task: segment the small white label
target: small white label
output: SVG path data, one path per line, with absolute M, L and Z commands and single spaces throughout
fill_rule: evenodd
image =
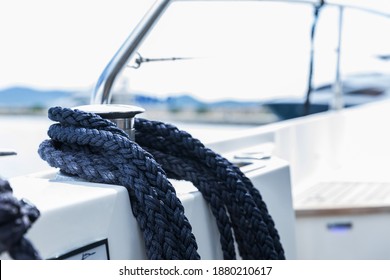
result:
M 82 247 L 65 254 L 55 259 L 68 260 L 109 260 L 108 245 L 108 243 L 106 239 Z

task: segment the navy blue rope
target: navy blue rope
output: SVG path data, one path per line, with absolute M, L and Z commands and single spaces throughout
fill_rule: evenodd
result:
M 234 240 L 237 243 L 241 257 L 245 259 L 284 259 L 284 254 L 280 239 L 260 194 L 247 177 L 235 166 L 219 155 L 207 148 L 198 140 L 193 138 L 187 133 L 167 124 L 140 119 L 135 122 L 137 143 L 130 140 L 126 134 L 112 123 L 94 114 L 58 107 L 49 109 L 49 118 L 60 123 L 51 126 L 48 133 L 51 139 L 43 142 L 39 149 L 39 155 L 52 166 L 57 167 L 66 173 L 76 175 L 89 181 L 124 185 L 128 190 L 133 212 L 143 233 L 148 259 L 199 259 L 196 242 L 190 225 L 184 214 L 184 209 L 167 177 L 188 180 L 200 190 L 215 216 L 220 233 L 220 240 L 225 259 L 236 259 Z
M 167 172 L 177 172 L 180 170 L 178 162 L 170 167 L 166 165 L 167 160 L 169 155 L 172 155 L 184 163 L 192 161 L 197 163 L 191 165 L 197 166 L 198 174 L 186 179 L 192 181 L 196 186 L 196 180 L 203 177 L 208 170 L 209 176 L 218 182 L 216 186 L 211 185 L 205 188 L 198 187 L 204 196 L 206 191 L 216 188 L 217 192 L 221 192 L 230 216 L 242 259 L 284 259 L 284 253 L 277 230 L 264 202 L 259 192 L 253 185 L 249 179 L 234 165 L 224 158 L 204 146 L 199 140 L 195 139 L 185 131 L 181 131 L 174 126 L 160 122 L 136 119 L 135 124 L 137 141 L 141 146 L 155 149 L 163 153 L 159 155 L 152 152 L 158 162 L 163 161 L 162 165 Z
M 36 207 L 24 200 L 19 200 L 13 196 L 12 189 L 7 181 L 0 179 L 0 253 L 7 252 L 13 259 L 24 260 L 34 260 L 41 259 L 38 252 L 35 249 L 29 240 L 24 237 L 25 234 L 31 226 L 39 217 L 40 213 Z

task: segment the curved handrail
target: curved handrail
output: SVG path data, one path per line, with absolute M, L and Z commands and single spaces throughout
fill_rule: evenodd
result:
M 119 73 L 124 67 L 129 59 L 135 54 L 140 44 L 164 12 L 171 2 L 176 1 L 198 1 L 196 0 L 157 0 L 116 53 L 105 68 L 99 78 L 93 90 L 91 97 L 91 104 L 109 104 L 111 101 L 111 89 L 116 78 Z M 261 0 L 207 0 L 210 1 L 236 1 L 281 2 L 302 3 L 307 4 L 318 5 L 322 3 L 332 6 L 344 7 L 357 9 L 387 17 L 390 17 L 390 12 L 382 11 L 368 8 L 361 4 L 354 5 L 353 1 L 343 0 Z
M 151 8 L 146 14 L 133 31 L 116 53 L 105 68 L 99 78 L 93 90 L 91 97 L 91 104 L 109 104 L 111 100 L 111 89 L 116 78 L 116 77 L 123 68 L 127 62 L 136 52 L 138 47 L 171 2 L 180 0 L 157 0 Z M 313 4 L 321 2 L 318 0 L 292 0 L 288 1 L 284 0 L 283 2 L 297 2 Z M 251 1 L 271 1 L 269 0 L 248 0 Z M 243 1 L 241 0 L 227 0 L 230 1 Z M 207 0 L 210 1 L 222 1 L 220 0 Z M 184 1 L 195 1 L 193 0 L 181 0 Z M 282 0 L 272 0 L 276 2 Z

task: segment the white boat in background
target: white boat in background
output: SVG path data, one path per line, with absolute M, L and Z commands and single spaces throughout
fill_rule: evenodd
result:
M 328 101 L 337 103 L 331 110 L 251 128 L 239 129 L 232 131 L 231 127 L 199 126 L 184 124 L 180 128 L 187 131 L 210 148 L 238 166 L 260 192 L 276 225 L 287 259 L 390 259 L 390 226 L 387 221 L 390 217 L 390 133 L 387 128 L 387 117 L 390 113 L 390 102 L 387 98 L 348 108 L 342 108 L 341 76 L 337 75 L 334 84 L 335 97 Z M 132 215 L 127 191 L 123 186 L 89 182 L 63 174 L 53 167 L 49 169 L 36 153 L 39 143 L 46 138 L 46 132 L 50 122 L 42 119 L 1 117 L 0 126 L 1 146 L 10 147 L 16 142 L 20 143 L 17 156 L 0 158 L 0 172 L 8 166 L 9 172 L 6 176 L 18 198 L 29 199 L 41 212 L 41 216 L 33 225 L 26 235 L 44 259 L 145 259 L 146 255 L 142 235 L 136 220 Z M 104 70 L 95 87 L 91 100 L 92 105 L 78 108 L 105 116 L 103 111 L 108 108 L 110 114 L 116 114 L 117 107 L 111 104 L 111 90 L 117 76 L 130 60 L 135 58 L 140 45 L 172 2 L 187 2 L 183 1 L 158 0 L 135 29 Z M 217 225 L 209 207 L 198 190 L 189 182 L 171 179 L 195 235 L 202 259 L 223 259 Z M 390 6 L 387 2 L 378 8 L 374 5 L 382 1 L 308 1 L 258 1 L 263 2 L 295 2 L 312 6 L 329 5 L 342 9 L 357 9 L 376 14 L 381 17 L 390 17 Z M 118 126 L 132 134 L 135 128 L 122 125 L 133 122 L 134 108 L 130 107 L 129 117 L 110 117 Z M 387 96 L 390 92 L 390 87 L 383 90 Z M 7 259 L 8 255 L 4 253 L 0 258 Z M 25 146 L 26 137 L 31 145 Z

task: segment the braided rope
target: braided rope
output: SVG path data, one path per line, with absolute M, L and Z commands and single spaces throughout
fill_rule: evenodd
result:
M 13 259 L 24 260 L 36 260 L 41 258 L 38 253 L 34 248 L 30 241 L 23 236 L 31 226 L 38 218 L 40 214 L 37 208 L 24 200 L 19 200 L 13 196 L 12 189 L 7 181 L 0 179 L 0 253 L 7 252 Z
M 51 166 L 56 167 L 69 174 L 76 175 L 88 181 L 124 185 L 128 190 L 133 212 L 143 233 L 148 259 L 199 259 L 196 242 L 190 225 L 184 214 L 184 209 L 167 177 L 188 180 L 198 188 L 210 206 L 220 232 L 220 241 L 225 259 L 235 259 L 234 239 L 236 241 L 242 259 L 284 259 L 284 252 L 276 229 L 259 192 L 238 168 L 219 155 L 207 148 L 198 140 L 193 138 L 187 133 L 167 124 L 140 119 L 136 119 L 135 123 L 137 143 L 132 142 L 125 133 L 110 122 L 94 114 L 59 107 L 49 108 L 49 119 L 60 122 L 51 126 L 48 133 L 51 139 L 43 142 L 38 151 L 42 159 L 46 160 Z
M 211 177 L 215 178 L 220 182 L 218 185 L 218 191 L 223 193 L 233 225 L 238 225 L 234 229 L 241 256 L 243 259 L 284 259 L 284 252 L 275 225 L 259 192 L 253 185 L 249 179 L 235 166 L 227 160 L 204 146 L 199 140 L 195 139 L 185 131 L 181 131 L 174 126 L 160 122 L 141 119 L 136 119 L 135 124 L 137 142 L 144 147 L 149 147 L 163 152 L 166 154 L 158 157 L 153 153 L 157 161 L 165 158 L 169 155 L 173 155 L 185 162 L 192 160 L 205 167 L 211 173 Z M 201 170 L 197 175 L 190 179 L 194 184 L 195 180 L 205 172 Z M 164 169 L 167 171 L 175 172 L 177 165 L 173 166 L 173 170 L 163 164 Z M 198 189 L 205 195 L 203 187 Z

